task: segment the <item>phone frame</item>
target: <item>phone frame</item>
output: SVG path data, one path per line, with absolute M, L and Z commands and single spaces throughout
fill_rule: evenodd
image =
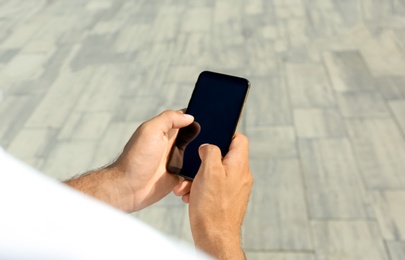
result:
M 231 143 L 234 138 L 236 134 L 238 128 L 244 111 L 250 91 L 251 85 L 250 81 L 248 79 L 226 74 L 208 71 L 204 71 L 200 73 L 198 78 L 196 82 L 185 112 L 187 115 L 187 110 L 193 100 L 197 85 L 200 78 L 203 73 L 214 73 L 216 74 L 234 77 L 246 80 L 247 82 L 247 89 L 243 102 L 242 107 L 239 114 L 237 122 L 235 125 L 235 130 L 234 128 L 233 134 L 231 138 Z M 193 181 L 194 178 L 180 174 L 180 173 L 170 171 L 169 168 L 173 167 L 169 165 L 170 161 L 171 156 L 172 157 L 175 147 L 176 146 L 175 141 L 172 148 L 168 158 L 169 158 L 167 164 L 167 169 L 169 173 L 177 175 L 184 178 L 185 179 L 191 181 Z M 178 172 L 181 172 L 181 168 L 180 171 Z M 177 135 L 176 138 L 177 140 Z

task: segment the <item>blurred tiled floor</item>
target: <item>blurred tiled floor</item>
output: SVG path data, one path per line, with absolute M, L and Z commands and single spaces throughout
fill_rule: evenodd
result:
M 0 0 L 0 144 L 17 157 L 53 177 L 61 179 L 107 164 L 115 158 L 131 134 L 141 122 L 165 109 L 178 109 L 186 106 L 198 74 L 203 70 L 212 70 L 247 77 L 253 84 L 240 130 L 251 138 L 251 166 L 256 180 L 243 229 L 244 245 L 250 259 L 313 259 L 394 260 L 405 259 L 405 0 L 251 0 L 139 1 L 107 0 L 80 1 Z M 166 233 L 187 240 L 191 239 L 187 219 L 187 209 L 175 196 L 169 196 L 158 204 L 135 215 Z

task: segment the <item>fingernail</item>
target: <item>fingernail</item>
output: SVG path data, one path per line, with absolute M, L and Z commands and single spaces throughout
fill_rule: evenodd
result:
M 183 114 L 185 118 L 186 117 L 187 119 L 191 119 L 194 120 L 194 117 L 191 115 L 187 114 Z
M 200 147 L 202 147 L 210 144 L 208 143 L 203 143 L 205 144 L 201 144 Z

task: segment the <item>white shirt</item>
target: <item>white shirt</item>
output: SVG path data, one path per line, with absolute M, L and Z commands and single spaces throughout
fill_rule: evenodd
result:
M 193 248 L 167 238 L 155 230 L 139 221 L 119 211 L 43 175 L 4 152 L 0 146 L 0 259 L 210 259 Z

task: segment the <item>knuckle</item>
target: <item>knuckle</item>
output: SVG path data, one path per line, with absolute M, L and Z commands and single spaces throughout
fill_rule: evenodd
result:
M 164 111 L 160 114 L 164 117 L 166 117 L 171 118 L 176 112 L 172 110 L 166 110 Z
M 239 140 L 243 145 L 247 146 L 249 145 L 249 141 L 247 136 L 242 134 L 238 134 L 240 135 L 238 136 Z
M 177 112 L 173 110 L 168 109 L 168 110 L 163 111 L 163 113 L 162 114 L 168 117 L 170 117 L 176 114 Z
M 138 128 L 138 131 L 142 132 L 146 131 L 144 130 L 147 129 L 149 125 L 149 121 L 145 121 L 147 122 L 143 122 Z
M 138 128 L 141 133 L 147 133 L 154 130 L 155 128 L 156 123 L 155 122 L 153 119 L 151 119 L 147 121 L 142 123 L 139 127 L 140 128 Z
M 206 155 L 214 155 L 214 156 L 218 154 L 219 152 L 220 154 L 220 150 L 217 146 L 209 144 L 207 145 L 205 145 L 200 148 L 204 153 Z
M 220 153 L 220 151 L 219 147 L 218 147 L 214 145 L 207 145 L 207 148 L 206 148 L 209 153 Z

